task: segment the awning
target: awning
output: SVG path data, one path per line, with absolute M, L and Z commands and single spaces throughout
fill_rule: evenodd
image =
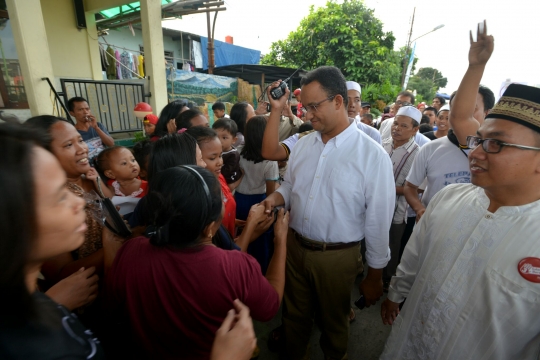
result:
M 298 69 L 266 65 L 249 65 L 245 64 L 243 65 L 231 65 L 218 67 L 214 68 L 213 73 L 215 75 L 233 77 L 237 77 L 249 82 L 262 85 L 263 75 L 264 73 L 264 83 L 270 83 L 279 80 L 279 79 L 284 80 L 293 74 Z M 308 71 L 301 69 L 292 77 L 292 84 L 294 88 L 300 87 L 300 80 Z
M 219 0 L 161 0 L 162 6 L 162 18 L 180 17 L 184 15 L 217 11 L 223 11 L 227 9 L 223 6 L 225 1 Z M 141 22 L 140 11 L 140 2 L 134 2 L 129 4 L 115 7 L 98 13 L 104 18 L 96 20 L 96 25 L 98 30 L 111 29 L 125 26 L 137 24 Z

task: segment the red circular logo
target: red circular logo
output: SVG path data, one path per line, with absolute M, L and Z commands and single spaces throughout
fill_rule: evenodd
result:
M 529 257 L 521 260 L 518 265 L 518 270 L 521 276 L 527 280 L 536 283 L 540 283 L 540 258 Z

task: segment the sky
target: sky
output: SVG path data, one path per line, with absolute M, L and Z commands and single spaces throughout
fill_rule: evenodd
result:
M 441 1 L 419 0 L 402 1 L 390 0 L 364 0 L 366 6 L 375 10 L 375 15 L 384 23 L 383 31 L 392 31 L 396 39 L 394 46 L 395 50 L 406 45 L 413 11 L 416 6 L 416 11 L 411 40 L 428 32 L 442 23 L 444 27 L 417 40 L 416 55 L 419 59 L 416 68 L 431 67 L 438 69 L 449 80 L 446 88 L 440 90 L 449 94 L 457 88 L 468 66 L 469 30 L 475 30 L 479 21 L 487 20 L 488 34 L 494 35 L 495 43 L 494 52 L 486 68 L 482 83 L 492 89 L 498 99 L 501 85 L 507 79 L 540 87 L 540 42 L 537 37 L 540 32 L 540 21 L 536 18 L 540 12 L 540 0 L 514 0 L 510 1 L 490 0 L 454 0 L 445 2 Z M 223 41 L 228 34 L 233 37 L 236 45 L 259 50 L 264 54 L 268 53 L 272 42 L 285 39 L 291 31 L 296 30 L 301 20 L 309 14 L 310 6 L 319 7 L 326 5 L 326 0 L 225 0 L 227 10 L 219 13 L 216 23 L 215 39 Z M 164 21 L 163 26 L 207 36 L 206 14 L 194 14 L 175 20 Z

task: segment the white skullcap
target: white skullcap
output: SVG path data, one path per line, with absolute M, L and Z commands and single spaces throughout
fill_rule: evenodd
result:
M 396 115 L 397 116 L 407 116 L 420 123 L 422 116 L 422 114 L 416 107 L 412 106 L 402 106 L 398 111 Z
M 361 87 L 357 82 L 351 81 L 346 81 L 347 90 L 355 90 L 359 92 L 361 95 Z
M 449 104 L 445 104 L 445 105 L 441 107 L 437 114 L 437 115 L 442 111 L 450 111 L 450 107 Z

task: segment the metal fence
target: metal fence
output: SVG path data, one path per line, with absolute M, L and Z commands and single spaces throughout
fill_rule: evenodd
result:
M 75 96 L 79 96 L 87 99 L 91 111 L 98 121 L 105 125 L 110 133 L 114 133 L 132 131 L 137 131 L 142 129 L 142 123 L 134 115 L 133 110 L 136 104 L 145 100 L 144 83 L 138 82 L 101 81 L 70 79 L 60 79 L 62 90 L 62 94 L 65 100 L 66 106 L 69 99 Z

